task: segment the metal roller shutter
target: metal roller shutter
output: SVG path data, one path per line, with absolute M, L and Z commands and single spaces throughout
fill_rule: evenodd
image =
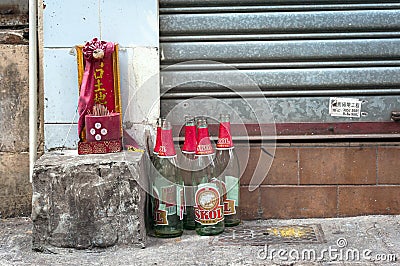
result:
M 252 115 L 241 109 L 243 102 L 234 92 L 212 82 L 184 82 L 188 76 L 197 80 L 221 79 L 230 81 L 235 91 L 240 91 L 253 105 L 262 107 L 261 97 L 267 97 L 277 124 L 277 133 L 280 138 L 305 137 L 392 137 L 400 131 L 399 124 L 391 120 L 391 111 L 400 110 L 400 1 L 346 1 L 322 0 L 316 1 L 278 0 L 263 1 L 253 0 L 160 0 L 161 93 L 161 108 L 164 115 L 185 99 L 201 95 L 223 99 L 228 104 L 236 108 L 246 123 L 251 124 L 253 120 Z M 356 98 L 362 102 L 361 117 L 337 117 L 329 114 L 330 97 Z M 249 77 L 260 87 L 261 93 L 244 81 L 235 79 L 236 68 Z M 208 60 L 224 63 L 220 64 L 192 60 Z M 177 87 L 173 85 L 178 83 L 184 83 Z M 183 62 L 173 67 L 168 67 Z

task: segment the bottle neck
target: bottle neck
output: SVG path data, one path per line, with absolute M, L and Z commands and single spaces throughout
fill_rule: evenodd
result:
M 162 125 L 165 120 L 164 118 L 160 117 L 157 119 L 156 138 L 156 142 L 153 151 L 154 154 L 158 154 L 159 149 L 161 145 L 161 135 Z
M 214 150 L 211 143 L 209 135 L 208 127 L 206 126 L 199 126 L 198 128 L 197 137 L 196 156 L 210 155 L 214 154 Z
M 163 127 L 161 131 L 161 144 L 158 153 L 158 157 L 163 158 L 171 158 L 176 157 L 176 153 L 173 141 L 172 130 L 170 127 Z
M 219 134 L 218 141 L 216 145 L 216 149 L 219 150 L 226 150 L 233 149 L 234 147 L 231 134 L 231 128 L 229 120 L 227 121 L 220 122 L 219 129 Z
M 156 135 L 156 141 L 155 146 L 153 152 L 154 154 L 158 154 L 159 149 L 161 145 L 161 126 L 157 126 Z
M 183 153 L 191 154 L 196 152 L 196 128 L 194 124 L 192 125 L 186 125 L 185 128 L 185 139 L 184 144 L 182 150 Z

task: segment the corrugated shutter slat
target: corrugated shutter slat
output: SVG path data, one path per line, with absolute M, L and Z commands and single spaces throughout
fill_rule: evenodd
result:
M 383 101 L 375 101 L 384 103 L 379 114 L 363 118 L 363 121 L 390 121 L 387 108 L 396 108 L 400 100 L 400 1 L 336 1 L 330 0 L 306 1 L 288 0 L 284 1 L 274 0 L 268 2 L 253 0 L 160 0 L 160 32 L 162 92 L 166 92 L 161 100 L 164 113 L 181 99 L 189 98 L 200 94 L 223 98 L 238 97 L 235 93 L 213 83 L 199 81 L 183 84 L 177 88 L 170 87 L 189 76 L 195 80 L 222 80 L 231 82 L 230 88 L 242 92 L 252 97 L 257 97 L 257 92 L 252 92 L 253 87 L 235 78 L 235 69 L 239 69 L 253 79 L 262 91 L 262 95 L 268 97 L 287 97 L 298 98 L 297 102 L 310 102 L 310 97 L 325 97 L 328 102 L 329 96 L 364 96 L 369 99 L 390 96 Z M 297 116 L 284 121 L 289 123 L 315 121 L 315 118 L 301 117 Z M 212 64 L 195 60 L 208 60 L 220 62 L 227 65 Z M 285 111 L 273 110 L 282 119 Z M 173 68 L 167 67 L 182 62 Z M 336 121 L 347 121 L 343 118 Z

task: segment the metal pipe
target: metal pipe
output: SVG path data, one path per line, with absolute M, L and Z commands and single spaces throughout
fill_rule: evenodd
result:
M 283 62 L 261 63 L 257 62 L 249 63 L 240 63 L 218 64 L 216 63 L 212 64 L 208 63 L 198 64 L 191 64 L 189 63 L 168 65 L 168 64 L 161 65 L 160 67 L 163 72 L 172 71 L 199 71 L 216 70 L 255 69 L 270 69 L 281 68 L 285 69 L 292 68 L 290 69 L 297 68 L 301 69 L 304 68 L 314 68 L 349 67 L 367 67 L 380 66 L 384 67 L 395 66 L 400 66 L 400 60 L 379 60 L 373 61 L 369 60 L 367 61 L 334 61 L 312 62 Z
M 240 34 L 210 35 L 196 35 L 174 36 L 160 36 L 161 47 L 165 42 L 199 42 L 222 41 L 260 41 L 283 40 L 306 40 L 317 39 L 326 40 L 358 38 L 368 38 L 372 39 L 377 38 L 398 38 L 400 34 L 399 32 L 391 31 L 383 31 L 379 32 L 360 32 L 326 33 L 305 33 L 301 34 L 291 33 L 262 34 Z
M 400 7 L 400 4 L 396 3 L 381 3 L 377 4 L 334 4 L 312 5 L 307 4 L 305 5 L 275 5 L 267 6 L 263 5 L 259 6 L 255 5 L 247 6 L 211 6 L 204 6 L 190 7 L 186 6 L 182 7 L 166 7 L 160 8 L 160 14 L 198 13 L 205 13 L 230 12 L 234 13 L 243 12 L 269 12 L 273 11 L 277 12 L 290 11 L 300 11 L 304 10 L 311 11 L 325 11 L 344 10 L 371 9 L 375 10 L 384 9 L 395 9 Z
M 191 98 L 204 96 L 204 97 L 227 98 L 238 98 L 242 97 L 247 98 L 270 97 L 298 97 L 311 96 L 309 97 L 324 96 L 328 97 L 331 96 L 339 96 L 360 95 L 364 96 L 369 95 L 400 95 L 400 89 L 365 89 L 363 90 L 307 90 L 301 91 L 297 90 L 287 91 L 259 91 L 223 92 L 187 92 L 189 93 L 178 92 L 166 93 L 162 95 L 162 99 L 187 99 Z
M 328 135 L 319 134 L 315 135 L 280 135 L 258 136 L 233 136 L 233 141 L 245 141 L 243 142 L 252 141 L 262 141 L 291 140 L 327 140 L 346 139 L 350 140 L 359 139 L 398 139 L 399 134 L 342 134 Z M 173 137 L 174 142 L 184 142 L 184 137 Z M 215 141 L 219 138 L 214 137 L 210 137 L 211 140 Z
M 261 34 L 233 34 L 199 35 L 170 36 L 160 36 L 159 40 L 161 43 L 170 42 L 188 42 L 223 41 L 259 41 L 266 40 L 264 41 L 279 40 L 307 40 L 318 39 L 322 40 L 337 39 L 364 38 L 398 38 L 400 34 L 399 32 L 391 31 L 381 31 L 379 32 L 357 32 L 321 33 L 299 33 Z
M 30 177 L 30 182 L 32 182 L 33 167 L 37 157 L 37 91 L 38 85 L 37 71 L 38 67 L 37 44 L 37 8 L 38 4 L 37 0 L 30 0 L 29 3 L 29 165 L 30 169 L 29 173 Z

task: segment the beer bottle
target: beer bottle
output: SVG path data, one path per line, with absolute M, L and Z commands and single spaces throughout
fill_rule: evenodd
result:
M 224 230 L 224 218 L 221 182 L 215 178 L 214 151 L 209 136 L 207 121 L 205 118 L 199 118 L 197 126 L 197 135 L 196 158 L 192 175 L 192 181 L 195 188 L 195 204 L 194 208 L 195 214 L 195 226 L 197 234 L 207 236 L 221 234 Z
M 192 174 L 193 166 L 195 158 L 196 146 L 196 129 L 195 120 L 193 116 L 185 116 L 185 138 L 182 150 L 183 155 L 181 159 L 181 172 L 185 187 L 185 207 L 183 223 L 184 228 L 190 230 L 195 230 L 194 204 L 194 194 L 192 180 Z
M 156 129 L 156 138 L 155 145 L 153 150 L 153 154 L 152 161 L 155 168 L 158 168 L 158 155 L 159 149 L 161 145 L 161 128 L 164 121 L 165 123 L 165 118 L 163 118 L 159 117 L 157 120 L 157 125 L 156 123 L 157 128 Z
M 154 178 L 153 179 L 149 179 L 150 189 L 146 195 L 146 228 L 148 232 L 149 235 L 154 236 L 154 222 L 153 215 L 154 217 L 153 205 L 154 201 L 152 195 L 152 187 L 154 179 L 158 174 L 159 166 L 159 162 L 158 153 L 161 143 L 161 126 L 163 122 L 165 119 L 160 117 L 157 119 L 156 126 L 156 139 L 154 148 L 152 154 L 150 154 L 150 159 L 153 166 L 150 170 L 150 176 L 148 176 Z
M 219 135 L 216 147 L 216 154 L 215 161 L 218 179 L 221 180 L 224 192 L 223 196 L 224 204 L 224 208 L 225 226 L 229 227 L 238 225 L 241 221 L 239 205 L 240 186 L 239 177 L 240 173 L 239 168 L 239 163 L 232 140 L 230 128 L 230 117 L 228 114 L 220 115 Z
M 176 153 L 173 141 L 171 124 L 167 121 L 163 121 L 161 132 L 161 141 L 158 152 L 158 172 L 152 183 L 152 197 L 153 213 L 154 235 L 157 237 L 168 238 L 181 236 L 183 232 L 183 197 L 183 183 L 176 164 Z

